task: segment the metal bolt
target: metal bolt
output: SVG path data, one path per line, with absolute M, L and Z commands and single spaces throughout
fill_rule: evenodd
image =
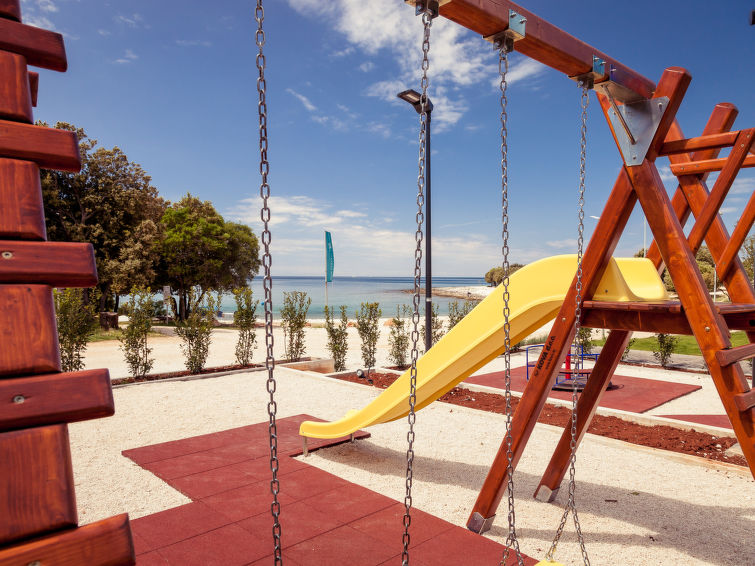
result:
M 709 332 L 710 331 L 710 327 L 708 326 L 706 326 L 705 329 L 706 332 Z
M 3 251 L 1 255 L 3 259 L 12 259 L 13 257 L 13 253 L 10 251 Z
M 517 13 L 513 12 L 510 15 L 510 19 L 513 19 L 517 17 L 518 15 Z
M 13 403 L 18 404 L 24 403 L 26 399 L 25 396 L 21 395 L 17 395 L 12 398 Z
M 29 566 L 41 566 L 41 561 L 37 560 L 30 562 L 26 565 Z

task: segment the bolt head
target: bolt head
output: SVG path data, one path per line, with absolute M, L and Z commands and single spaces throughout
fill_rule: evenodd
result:
M 13 252 L 9 251 L 3 251 L 0 255 L 2 258 L 3 259 L 12 259 L 13 257 Z
M 24 403 L 26 399 L 24 395 L 17 395 L 12 398 L 13 403 L 18 404 Z

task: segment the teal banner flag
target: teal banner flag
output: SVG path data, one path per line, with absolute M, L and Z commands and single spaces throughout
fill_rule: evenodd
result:
M 333 282 L 334 262 L 334 258 L 332 240 L 330 232 L 326 231 L 325 232 L 326 263 L 326 282 Z

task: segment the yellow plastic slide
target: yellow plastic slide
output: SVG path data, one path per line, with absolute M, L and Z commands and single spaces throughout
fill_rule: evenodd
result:
M 503 287 L 499 286 L 423 356 L 417 361 L 417 388 L 415 409 L 419 410 L 440 397 L 504 351 Z M 512 274 L 509 285 L 510 301 L 510 342 L 513 346 L 556 316 L 576 271 L 577 255 L 562 255 L 548 258 L 529 264 Z M 392 421 L 407 415 L 410 378 L 410 371 L 406 372 L 363 409 L 350 411 L 341 420 L 330 422 L 303 422 L 300 427 L 300 434 L 307 437 L 322 438 L 339 438 L 371 425 Z M 643 258 L 611 259 L 593 300 L 620 301 L 660 301 L 668 298 L 664 287 L 651 261 Z

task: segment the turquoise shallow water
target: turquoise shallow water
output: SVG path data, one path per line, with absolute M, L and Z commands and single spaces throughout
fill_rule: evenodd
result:
M 402 304 L 411 305 L 412 295 L 403 291 L 413 289 L 413 278 L 391 277 L 335 277 L 333 282 L 328 284 L 328 302 L 331 307 L 346 305 L 349 318 L 354 318 L 356 311 L 362 302 L 378 302 L 382 311 L 382 317 L 388 317 L 395 315 L 397 307 Z M 312 301 L 307 318 L 324 318 L 325 294 L 324 277 L 273 277 L 273 309 L 276 319 L 282 304 L 284 292 L 299 291 L 306 292 Z M 433 277 L 433 287 L 457 287 L 485 285 L 484 279 L 480 277 Z M 221 308 L 225 314 L 235 312 L 235 303 L 232 295 L 224 295 L 221 299 Z M 438 304 L 441 316 L 448 314 L 448 303 L 456 299 L 441 297 L 433 297 L 433 302 Z M 252 281 L 252 288 L 256 299 L 263 300 L 262 278 L 258 276 Z M 420 311 L 424 313 L 424 295 L 421 295 Z M 263 312 L 260 305 L 258 313 Z

